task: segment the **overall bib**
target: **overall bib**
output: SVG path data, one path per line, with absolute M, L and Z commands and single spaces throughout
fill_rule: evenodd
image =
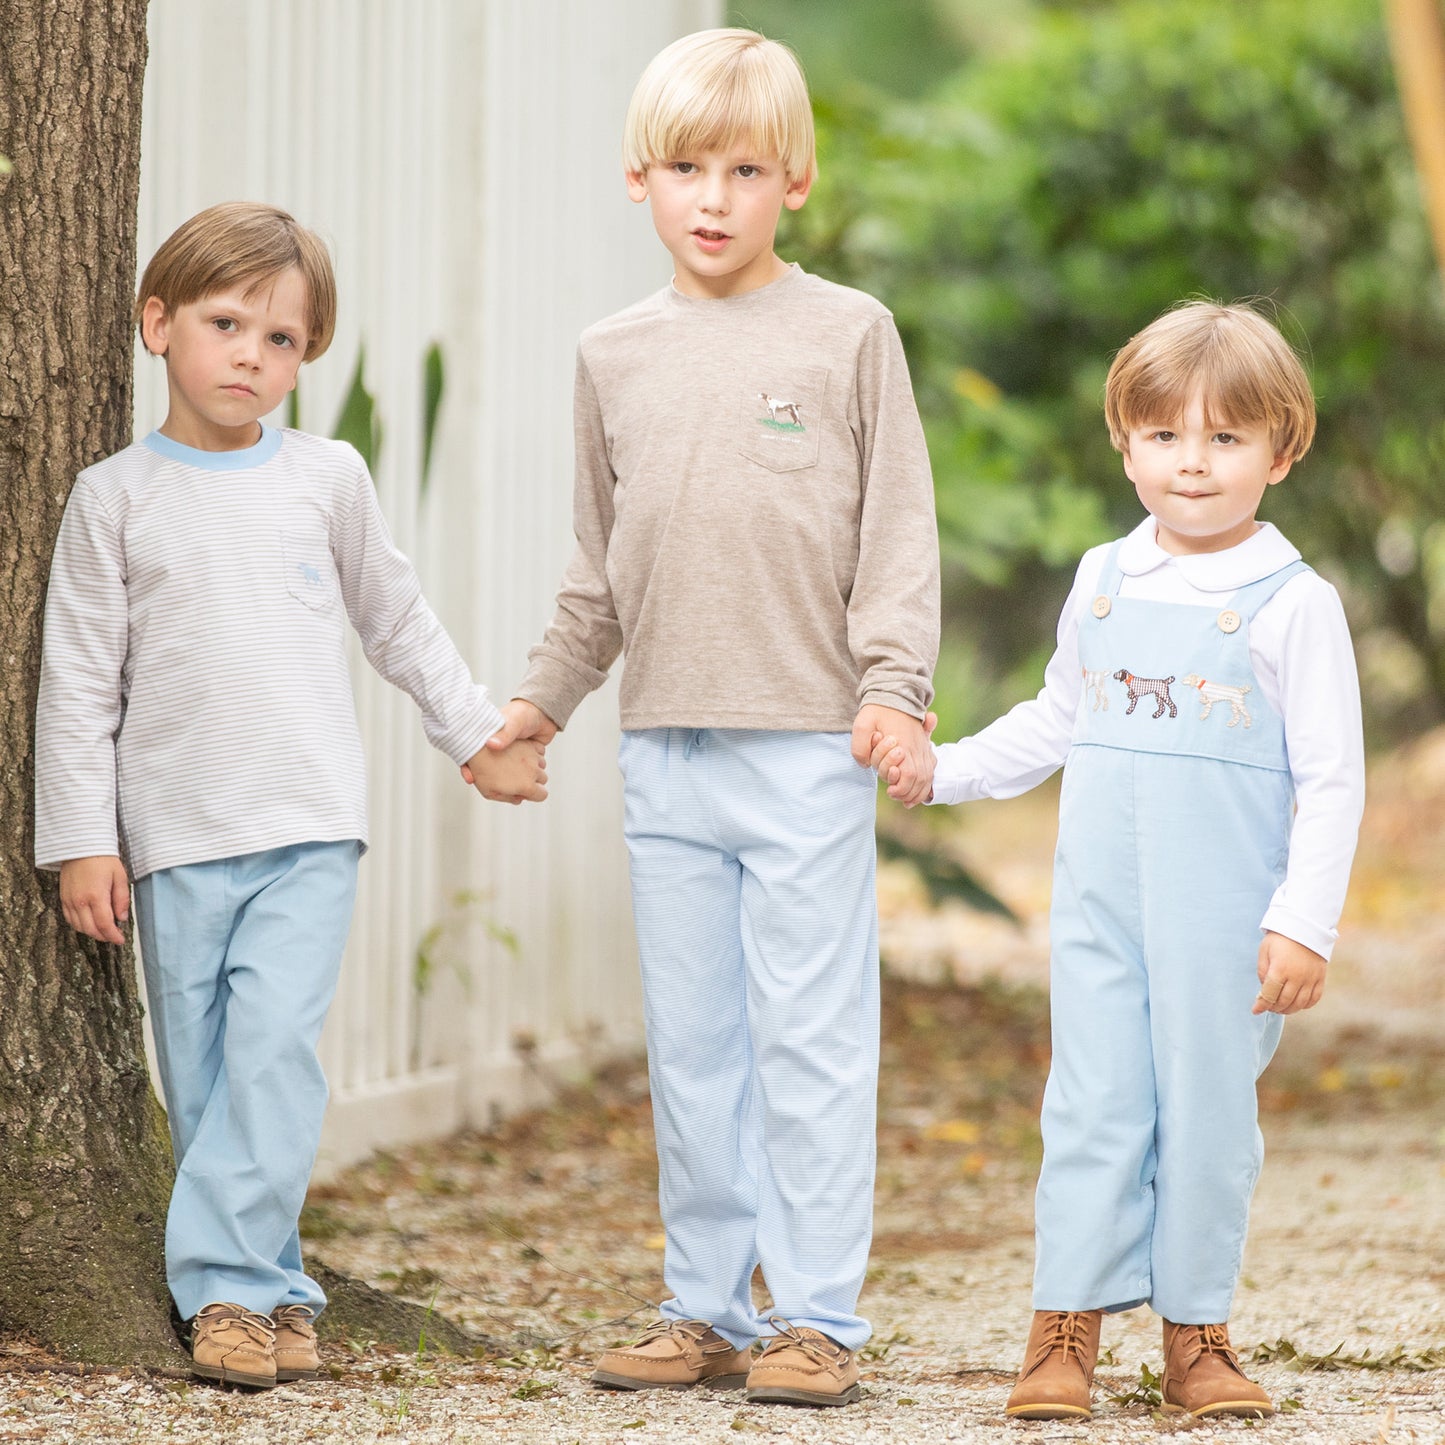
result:
M 1117 543 L 1105 562 L 1098 595 L 1078 634 L 1085 691 L 1064 776 L 1051 919 L 1052 1064 L 1042 1110 L 1044 1156 L 1036 1202 L 1035 1310 L 1116 1311 L 1147 1303 L 1174 1323 L 1222 1323 L 1228 1319 L 1242 1258 L 1249 1204 L 1263 1155 L 1254 1085 L 1279 1043 L 1281 1016 L 1252 1014 L 1263 916 L 1285 873 L 1295 803 L 1281 718 L 1263 699 L 1248 652 L 1249 622 L 1277 590 L 1306 566 L 1298 561 L 1237 591 L 1224 609 L 1121 598 Z

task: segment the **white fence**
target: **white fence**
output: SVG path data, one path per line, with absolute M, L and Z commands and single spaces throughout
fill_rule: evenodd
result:
M 626 201 L 618 156 L 625 101 L 646 59 L 678 34 L 719 23 L 720 0 L 249 0 L 151 0 L 139 240 L 141 262 L 183 218 L 220 199 L 269 199 L 327 237 L 336 260 L 342 312 L 331 352 L 301 373 L 300 425 L 329 433 L 362 350 L 383 433 L 374 475 L 397 543 L 415 559 L 430 598 L 480 678 L 505 699 L 543 625 L 570 546 L 572 364 L 579 329 L 661 284 L 669 271 L 644 211 Z M 322 1045 L 332 1092 L 321 1167 L 334 1168 L 379 1147 L 446 1132 L 538 1098 L 547 1076 L 641 1041 L 640 1010 L 621 831 L 614 686 L 588 702 L 549 753 L 552 797 L 542 808 L 486 805 L 424 741 L 413 705 L 359 663 L 354 671 L 370 772 L 372 839 L 340 991 Z M 443 349 L 445 389 L 429 486 L 421 488 L 423 356 L 434 341 Z M 138 351 L 136 425 L 140 435 L 164 418 L 163 367 Z M 430 978 L 419 988 L 417 946 L 429 935 Z

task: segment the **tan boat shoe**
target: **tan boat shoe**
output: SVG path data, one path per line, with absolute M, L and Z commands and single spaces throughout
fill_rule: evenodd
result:
M 1101 1310 L 1068 1312 L 1036 1311 L 1033 1317 L 1022 1368 L 1004 1411 L 1011 1418 L 1045 1420 L 1086 1418 L 1092 1415 L 1091 1388 L 1098 1355 L 1102 1314 Z
M 746 1400 L 750 1403 L 776 1403 L 816 1407 L 846 1406 L 859 1399 L 860 1392 L 857 1355 L 828 1336 L 810 1327 L 796 1327 L 776 1316 L 769 1322 L 779 1331 L 753 1363 L 746 1380 Z
M 740 1389 L 745 1382 L 751 1358 L 751 1350 L 739 1350 L 713 1330 L 710 1322 L 662 1319 L 645 1329 L 633 1344 L 606 1351 L 599 1358 L 590 1380 L 595 1388 L 625 1390 L 684 1390 L 700 1384 L 719 1389 Z
M 1164 1412 L 1184 1412 L 1197 1417 L 1223 1415 L 1260 1418 L 1275 1414 L 1273 1403 L 1267 1393 L 1245 1375 L 1229 1339 L 1226 1324 L 1182 1325 L 1163 1320 L 1163 1335 L 1165 1359 L 1161 1389 Z
M 211 1302 L 198 1312 L 191 1324 L 192 1372 L 203 1379 L 264 1389 L 276 1385 L 276 1365 L 273 1349 L 275 1336 L 268 1318 L 230 1302 Z
M 316 1378 L 320 1368 L 316 1334 L 311 1322 L 315 1312 L 305 1305 L 293 1304 L 279 1307 L 271 1313 L 270 1320 L 274 1333 L 274 1353 L 277 1382 Z

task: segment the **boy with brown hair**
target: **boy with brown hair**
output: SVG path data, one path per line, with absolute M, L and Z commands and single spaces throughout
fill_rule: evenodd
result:
M 970 739 L 938 747 L 931 802 L 1015 797 L 1065 767 L 1051 919 L 1052 1064 L 1043 1103 L 1033 1327 L 1007 1414 L 1028 1419 L 1087 1417 L 1103 1314 L 1149 1304 L 1163 1317 L 1163 1409 L 1198 1416 L 1272 1414 L 1270 1396 L 1243 1373 L 1227 1329 L 1263 1147 L 1257 1123 L 1256 1079 L 1275 1051 L 1284 1017 L 1319 1002 L 1344 900 L 1365 793 L 1360 703 L 1351 639 L 1338 595 L 1256 511 L 1310 447 L 1316 420 L 1306 372 L 1278 330 L 1252 307 L 1192 301 L 1165 313 L 1125 344 L 1107 376 L 1105 407 L 1111 439 L 1148 515 L 1129 536 L 1086 553 L 1061 616 L 1043 691 Z M 900 793 L 907 792 L 911 764 L 882 741 L 874 759 Z
M 133 880 L 149 1006 L 177 1168 L 166 1232 L 167 1280 L 201 1377 L 262 1388 L 317 1372 L 313 1319 L 326 1297 L 302 1267 L 297 1226 L 328 1094 L 315 1048 L 335 986 L 367 836 L 364 765 L 344 647 L 349 620 L 374 668 L 416 699 L 431 743 L 470 770 L 488 794 L 545 799 L 544 757 L 538 743 L 484 749 L 503 721 L 425 602 L 412 564 L 392 545 L 365 463 L 349 445 L 263 424 L 294 386 L 300 364 L 325 352 L 334 330 L 337 290 L 322 241 L 274 206 L 228 202 L 191 217 L 160 247 L 142 278 L 134 316 L 147 350 L 166 359 L 169 411 L 159 430 L 81 473 L 67 503 L 50 574 L 37 724 L 36 864 L 59 871 L 62 909 L 73 928 L 119 945 Z

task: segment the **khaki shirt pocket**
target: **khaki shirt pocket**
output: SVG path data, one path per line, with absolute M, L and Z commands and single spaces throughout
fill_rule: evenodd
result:
M 744 457 L 776 472 L 794 471 L 817 465 L 828 374 L 823 367 L 789 367 L 774 373 L 760 373 L 756 381 L 749 384 L 741 400 L 739 415 L 739 450 Z

